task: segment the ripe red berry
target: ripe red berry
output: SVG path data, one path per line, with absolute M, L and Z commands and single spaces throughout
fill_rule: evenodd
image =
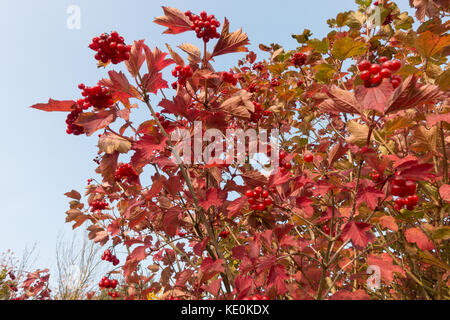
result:
M 269 192 L 267 190 L 263 190 L 265 191 L 262 191 L 261 195 L 263 198 L 267 198 L 269 196 Z
M 392 185 L 391 187 L 391 191 L 392 195 L 401 197 L 405 195 L 404 192 L 404 191 L 403 187 L 401 187 L 397 185 Z
M 382 64 L 386 62 L 387 60 L 388 62 L 388 58 L 384 56 L 383 56 L 379 58 L 378 61 L 381 65 Z
M 391 83 L 394 89 L 400 86 L 401 82 L 401 81 L 397 79 L 393 79 L 392 78 Z
M 414 195 L 416 192 L 416 184 L 415 182 L 411 180 L 406 180 L 404 188 L 406 196 L 407 195 Z
M 370 61 L 366 60 L 361 61 L 358 65 L 358 69 L 361 71 L 365 71 L 370 69 L 371 65 Z
M 399 176 L 395 176 L 392 181 L 392 183 L 396 185 L 401 187 L 405 186 L 405 182 L 407 181 L 403 178 Z
M 382 81 L 382 77 L 379 73 L 377 74 L 376 74 L 372 77 L 370 81 L 371 81 L 371 84 L 375 85 L 379 85 Z
M 411 195 L 407 197 L 406 201 L 406 205 L 409 206 L 413 206 L 417 205 L 418 201 L 418 196 L 416 195 Z
M 264 203 L 260 203 L 259 205 L 258 203 L 258 210 L 263 211 L 265 210 L 265 206 Z
M 312 154 L 308 153 L 304 155 L 304 161 L 308 163 L 312 162 L 314 158 Z
M 374 75 L 378 74 L 381 70 L 381 66 L 378 64 L 371 64 L 370 68 L 369 69 L 370 73 L 373 75 Z
M 270 198 L 266 198 L 264 199 L 264 203 L 266 206 L 270 206 L 272 203 L 272 199 Z
M 360 74 L 360 78 L 364 81 L 366 81 L 370 79 L 371 75 L 370 71 L 366 70 L 362 71 Z
M 389 66 L 389 69 L 394 72 L 398 71 L 401 68 L 402 64 L 400 60 L 394 59 L 396 60 L 391 60 L 391 62 Z
M 254 198 L 255 197 L 255 193 L 251 190 L 247 190 L 245 194 L 246 196 L 246 197 L 250 198 Z
M 390 78 L 392 74 L 390 70 L 386 68 L 382 68 L 384 69 L 381 69 L 380 74 L 381 77 L 384 78 Z

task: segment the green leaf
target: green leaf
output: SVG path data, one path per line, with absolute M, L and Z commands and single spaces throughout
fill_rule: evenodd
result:
M 316 80 L 321 81 L 325 83 L 328 83 L 332 78 L 336 71 L 334 70 L 333 66 L 330 65 L 325 63 L 322 63 L 322 64 L 314 66 L 313 68 L 315 72 L 315 76 Z
M 432 238 L 435 239 L 447 240 L 450 239 L 450 227 L 446 226 L 443 226 L 433 231 Z
M 409 16 L 407 12 L 404 12 L 397 16 L 394 23 L 397 30 L 398 29 L 408 30 L 412 28 L 412 24 L 414 23 L 414 19 L 413 18 Z
M 364 42 L 356 41 L 349 37 L 344 37 L 346 38 L 341 38 L 335 41 L 333 45 L 332 54 L 337 59 L 344 60 L 351 57 L 365 54 L 367 50 L 366 44 Z
M 371 5 L 372 1 L 373 0 L 355 0 L 355 3 L 359 5 L 361 8 L 365 10 L 366 9 Z
M 294 34 L 290 36 L 298 41 L 296 42 L 303 44 L 307 42 L 312 35 L 311 31 L 308 29 L 304 29 L 303 33 L 300 35 L 296 35 Z
M 330 44 L 328 38 L 324 38 L 323 40 L 315 39 L 314 39 L 307 41 L 308 46 L 312 48 L 318 52 L 324 54 L 328 53 L 329 48 Z

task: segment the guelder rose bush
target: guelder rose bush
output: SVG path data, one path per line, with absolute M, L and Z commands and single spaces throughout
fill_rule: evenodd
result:
M 167 46 L 167 52 L 151 47 L 143 40 L 129 42 L 116 32 L 95 37 L 90 46 L 100 67 L 109 68 L 109 76 L 95 84 L 79 84 L 81 99 L 49 102 L 32 106 L 39 110 L 67 112 L 67 134 L 98 135 L 98 173 L 102 179 L 89 180 L 83 203 L 79 192 L 73 190 L 65 194 L 71 199 L 66 221 L 73 223 L 73 228 L 86 227 L 92 240 L 105 246 L 104 260 L 111 262 L 111 272 L 100 280 L 99 287 L 114 298 L 145 299 L 156 296 L 167 299 L 449 299 L 450 265 L 449 229 L 450 189 L 448 176 L 450 107 L 448 94 L 450 75 L 446 64 L 450 46 L 449 25 L 441 20 L 448 15 L 448 1 L 409 1 L 416 8 L 417 30 L 411 29 L 414 19 L 390 1 L 357 0 L 357 10 L 341 13 L 327 22 L 332 30 L 324 39 L 314 38 L 309 29 L 294 37 L 300 46 L 290 51 L 276 44 L 260 45 L 264 60 L 247 50 L 248 38 L 241 30 L 229 32 L 229 23 L 205 12 L 197 14 L 163 6 L 164 15 L 154 19 L 169 34 L 192 32 L 198 39 L 197 44 L 183 43 L 176 48 Z M 267 164 L 250 161 L 247 147 L 244 163 L 216 155 L 214 161 L 178 162 L 172 133 L 182 129 L 194 136 L 194 123 L 199 121 L 202 133 L 214 128 L 225 136 L 227 129 L 279 131 L 278 148 L 268 148 L 268 157 L 277 152 L 279 165 L 268 173 L 263 170 Z M 235 67 L 225 70 L 214 70 L 215 57 L 233 53 L 242 58 Z M 139 124 L 129 119 L 135 108 L 148 108 L 148 117 Z M 111 64 L 125 64 L 128 73 L 113 70 Z M 126 259 L 116 257 L 117 252 L 127 252 Z M 203 141 L 203 150 L 209 145 L 212 141 Z M 380 26 L 373 23 L 377 14 Z M 141 173 L 151 173 L 151 180 Z

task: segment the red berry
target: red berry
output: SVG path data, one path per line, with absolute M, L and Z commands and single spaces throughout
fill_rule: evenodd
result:
M 384 69 L 381 69 L 380 74 L 382 78 L 390 78 L 391 76 L 392 75 L 390 70 L 386 68 L 382 68 Z
M 259 186 L 254 189 L 254 193 L 258 196 L 262 193 L 263 190 L 262 187 Z
M 308 163 L 312 162 L 314 158 L 312 154 L 308 153 L 304 155 L 304 161 Z
M 405 186 L 405 182 L 407 181 L 403 178 L 399 176 L 395 176 L 392 181 L 392 183 L 396 185 L 401 187 Z
M 251 190 L 247 190 L 245 194 L 246 196 L 246 197 L 250 198 L 254 198 L 255 197 L 255 193 Z
M 366 60 L 361 61 L 358 65 L 358 69 L 361 71 L 365 71 L 370 69 L 371 65 L 370 61 Z
M 272 203 L 272 199 L 268 198 L 266 198 L 264 199 L 264 203 L 266 206 L 270 206 Z
M 265 206 L 264 203 L 260 203 L 259 205 L 258 203 L 258 210 L 263 211 L 265 210 Z
M 401 197 L 404 196 L 404 191 L 403 187 L 401 187 L 397 185 L 392 185 L 391 187 L 391 191 L 392 195 Z
M 418 196 L 416 195 L 411 195 L 407 197 L 406 201 L 406 205 L 410 206 L 414 206 L 417 205 L 418 201 Z
M 415 182 L 411 180 L 406 180 L 404 188 L 406 196 L 407 195 L 414 195 L 416 192 L 416 184 Z
M 374 75 L 378 74 L 381 70 L 381 66 L 378 64 L 371 64 L 370 68 L 369 69 L 370 73 L 373 75 Z
M 256 202 L 255 198 L 250 198 L 247 200 L 250 205 L 252 205 L 256 203 Z
M 382 64 L 386 62 L 387 60 L 388 62 L 388 58 L 384 56 L 383 56 L 379 58 L 378 61 L 381 65 Z
M 265 191 L 262 191 L 261 195 L 263 198 L 267 198 L 269 196 L 269 192 L 267 190 L 263 190 Z
M 382 76 L 378 73 L 379 74 L 375 74 L 371 79 L 371 84 L 375 85 L 379 85 L 382 81 Z
M 392 78 L 391 83 L 394 89 L 400 86 L 401 82 L 401 81 L 397 79 L 393 79 Z
M 370 71 L 366 70 L 362 71 L 360 74 L 360 78 L 364 81 L 369 80 L 371 76 L 371 75 Z
M 287 153 L 283 150 L 282 149 L 279 153 L 279 159 L 282 160 L 287 156 Z
M 401 61 L 396 59 L 397 60 L 392 60 L 390 64 L 389 69 L 394 72 L 398 71 L 401 67 L 402 65 Z

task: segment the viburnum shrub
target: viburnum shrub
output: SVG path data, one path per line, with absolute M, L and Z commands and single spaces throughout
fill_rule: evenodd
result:
M 174 49 L 167 44 L 168 54 L 157 48 L 152 49 L 142 40 L 134 41 L 128 54 L 111 43 L 120 43 L 112 32 L 101 45 L 94 37 L 92 49 L 100 48 L 99 60 L 123 61 L 128 73 L 112 70 L 92 88 L 81 86 L 83 100 L 52 101 L 32 106 L 40 110 L 68 112 L 68 133 L 92 135 L 99 134 L 97 164 L 101 182 L 89 181 L 85 191 L 86 203 L 75 189 L 65 194 L 71 199 L 66 221 L 74 223 L 74 227 L 86 226 L 91 240 L 127 255 L 112 271 L 121 271 L 120 285 L 115 284 L 123 299 L 145 299 L 156 294 L 163 299 L 221 299 L 254 300 L 261 299 L 450 299 L 450 254 L 449 237 L 450 188 L 448 175 L 450 110 L 448 90 L 450 86 L 447 56 L 449 49 L 448 23 L 441 21 L 449 12 L 443 1 L 410 1 L 416 7 L 417 29 L 412 28 L 414 18 L 401 11 L 393 1 L 357 1 L 357 10 L 342 13 L 327 21 L 332 31 L 322 39 L 314 38 L 309 29 L 292 37 L 298 41 L 298 48 L 287 50 L 276 44 L 258 46 L 268 57 L 257 61 L 256 53 L 247 51 L 248 37 L 240 30 L 230 32 L 227 18 L 221 25 L 214 16 L 202 12 L 198 15 L 163 6 L 164 15 L 154 20 L 166 28 L 165 34 L 194 33 L 200 45 L 184 43 Z M 182 130 L 191 138 L 214 130 L 224 137 L 228 129 L 279 132 L 277 148 L 268 148 L 267 156 L 277 155 L 278 165 L 269 167 L 263 160 L 251 161 L 248 149 L 227 158 L 236 160 L 239 153 L 245 161 L 224 161 L 220 154 L 212 155 L 215 160 L 179 161 L 189 152 L 177 150 L 173 134 Z M 214 64 L 216 57 L 232 53 L 245 54 L 230 71 L 216 70 Z M 149 110 L 147 118 L 137 123 L 129 117 L 137 106 Z M 109 274 L 98 284 L 102 289 L 111 288 Z M 204 151 L 214 141 L 194 139 Z M 172 65 L 173 75 L 163 76 L 163 70 Z M 373 24 L 375 14 L 381 15 L 381 26 Z M 115 262 L 110 250 L 103 259 Z M 175 79 L 172 90 L 167 84 Z M 150 177 L 143 177 L 144 168 Z

